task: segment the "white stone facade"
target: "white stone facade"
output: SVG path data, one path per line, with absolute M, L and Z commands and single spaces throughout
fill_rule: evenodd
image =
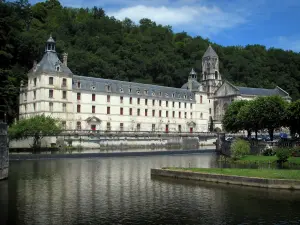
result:
M 28 81 L 27 85 L 21 84 L 19 119 L 41 114 L 49 115 L 60 120 L 66 130 L 72 130 L 131 131 L 154 131 L 177 132 L 208 132 L 208 120 L 213 114 L 213 100 L 208 95 L 202 84 L 198 83 L 196 73 L 192 70 L 189 80 L 182 88 L 175 88 L 135 83 L 73 75 L 71 71 L 67 66 L 67 56 L 65 53 L 63 62 L 60 61 L 55 50 L 55 41 L 50 37 L 47 43 L 43 59 L 30 70 L 28 74 Z

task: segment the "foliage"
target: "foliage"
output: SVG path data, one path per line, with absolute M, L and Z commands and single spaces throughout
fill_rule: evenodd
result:
M 294 136 L 297 134 L 300 135 L 300 99 L 289 104 L 287 109 L 286 122 L 289 127 L 290 127 L 291 135 Z
M 231 151 L 231 157 L 235 160 L 239 159 L 249 154 L 250 152 L 250 146 L 249 142 L 246 141 L 241 139 L 236 139 L 231 145 L 230 149 Z
M 69 53 L 68 65 L 74 74 L 123 80 L 128 81 L 137 81 L 169 86 L 180 87 L 185 83 L 191 67 L 195 68 L 196 72 L 201 73 L 201 58 L 210 43 L 220 57 L 220 68 L 223 78 L 239 86 L 273 88 L 277 85 L 289 92 L 294 99 L 300 98 L 300 54 L 273 48 L 267 49 L 262 45 L 232 46 L 224 47 L 213 43 L 199 36 L 193 37 L 184 32 L 174 33 L 170 26 L 162 26 L 148 19 L 141 19 L 138 25 L 129 19 L 121 21 L 107 15 L 102 8 L 94 7 L 89 9 L 83 8 L 72 8 L 64 7 L 56 0 L 49 0 L 32 5 L 26 0 L 13 2 L 9 1 L 0 1 L 0 74 L 1 78 L 0 89 L 0 111 L 6 111 L 9 124 L 18 116 L 18 92 L 21 80 L 27 81 L 26 73 L 32 68 L 33 61 L 41 59 L 44 52 L 44 43 L 51 32 L 57 43 L 57 51 L 60 55 L 64 51 Z
M 19 120 L 19 121 L 11 125 L 8 130 L 9 138 L 12 140 L 16 140 L 25 139 L 28 137 L 33 137 L 33 143 L 32 147 L 35 149 L 40 147 L 40 142 L 43 137 L 48 136 L 54 136 L 58 134 L 62 131 L 62 127 L 59 124 L 57 120 L 49 116 L 42 115 L 38 115 L 36 116 Z
M 238 114 L 241 108 L 247 104 L 247 101 L 243 100 L 237 100 L 239 101 L 235 101 L 230 104 L 227 109 L 224 116 L 223 117 L 222 122 L 224 129 L 228 132 L 238 132 L 243 127 L 242 120 L 239 120 L 238 118 Z
M 282 163 L 287 161 L 290 156 L 291 156 L 291 152 L 290 149 L 286 148 L 280 148 L 276 149 L 276 157 L 278 158 L 278 162 Z

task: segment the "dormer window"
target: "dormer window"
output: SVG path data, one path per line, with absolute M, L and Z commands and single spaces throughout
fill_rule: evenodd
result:
M 162 92 L 160 90 L 159 95 L 160 96 L 162 96 Z
M 184 95 L 184 99 L 188 98 L 186 97 L 188 96 Z
M 122 94 L 124 91 L 122 87 L 120 87 L 119 90 Z
M 130 94 L 132 92 L 132 88 L 130 87 L 128 91 L 129 91 Z
M 106 90 L 107 92 L 111 92 L 111 85 L 109 84 L 106 85 Z
M 60 66 L 58 66 L 60 65 L 56 66 L 56 71 L 59 72 L 60 72 Z
M 175 93 L 173 93 L 172 95 L 173 99 L 175 97 Z
M 144 90 L 144 94 L 147 95 L 148 95 L 148 90 Z
M 166 92 L 165 97 L 169 97 L 168 92 L 167 94 Z
M 152 95 L 153 96 L 155 96 L 155 92 L 153 90 Z
M 140 90 L 138 89 L 136 93 L 139 94 L 140 94 Z
M 77 83 L 77 88 L 81 88 L 81 82 L 79 80 Z

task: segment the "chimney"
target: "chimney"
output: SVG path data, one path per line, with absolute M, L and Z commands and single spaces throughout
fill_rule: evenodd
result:
M 67 65 L 67 63 L 68 53 L 63 53 L 63 63 L 66 67 Z

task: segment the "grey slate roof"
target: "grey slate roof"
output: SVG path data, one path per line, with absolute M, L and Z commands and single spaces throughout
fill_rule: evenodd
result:
M 201 85 L 198 81 L 194 80 L 192 80 L 192 90 L 199 90 L 199 88 Z M 180 87 L 183 89 L 188 89 L 188 82 L 182 85 L 184 86 Z
M 211 46 L 210 44 L 208 48 L 206 51 L 203 56 L 203 58 L 208 57 L 218 57 L 218 55 L 217 54 Z
M 177 100 L 189 102 L 195 102 L 195 97 L 193 93 L 188 90 L 179 88 L 175 88 L 162 86 L 138 83 L 107 79 L 73 75 L 73 91 L 79 90 L 83 90 L 92 92 L 96 92 L 113 93 L 121 95 L 133 96 L 138 97 L 138 96 L 146 98 L 152 98 L 166 100 L 171 100 L 169 101 Z M 80 88 L 76 87 L 78 82 L 80 82 Z M 111 89 L 108 92 L 108 86 Z
M 36 68 L 37 69 L 33 68 L 29 71 L 34 74 L 38 74 L 46 72 L 51 73 L 57 73 L 56 68 L 57 65 L 61 66 L 60 67 L 60 72 L 66 74 L 72 74 L 71 70 L 61 62 L 57 56 L 57 53 L 55 52 L 47 51 L 49 52 L 45 52 L 43 57 L 41 61 L 37 64 Z
M 255 88 L 243 87 L 235 86 L 239 91 L 241 95 L 261 96 L 270 96 L 277 95 L 284 96 L 288 96 L 288 94 L 281 90 L 277 87 L 273 89 Z

